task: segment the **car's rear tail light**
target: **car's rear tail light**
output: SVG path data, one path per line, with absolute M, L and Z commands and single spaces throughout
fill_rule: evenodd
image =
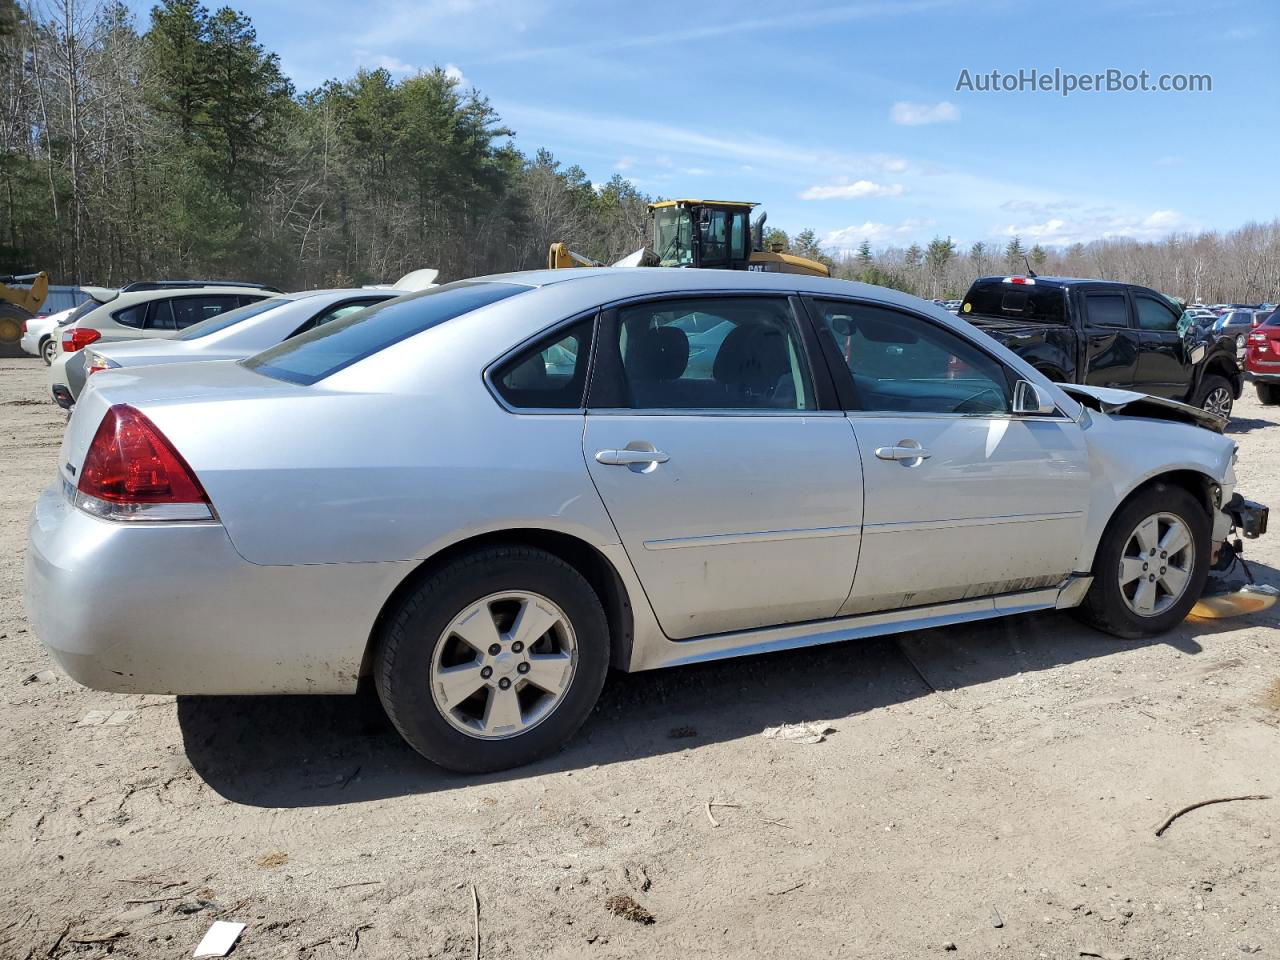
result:
M 69 353 L 77 351 L 96 341 L 102 336 L 97 329 L 72 327 L 64 332 L 62 339 L 62 348 L 64 352 Z
M 86 355 L 86 375 L 90 375 L 101 371 L 120 367 L 120 364 L 90 350 Z
M 121 404 L 110 407 L 99 426 L 80 470 L 78 484 L 74 495 L 75 505 L 96 516 L 114 520 L 193 521 L 215 519 L 208 496 L 190 467 L 156 426 L 143 414 L 131 406 Z
M 1249 335 L 1248 340 L 1254 342 L 1266 342 L 1268 338 L 1265 333 L 1255 332 Z

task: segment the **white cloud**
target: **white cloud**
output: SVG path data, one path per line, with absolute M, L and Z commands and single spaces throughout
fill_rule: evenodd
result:
M 896 196 L 904 193 L 904 187 L 900 184 L 882 185 L 869 180 L 862 179 L 851 182 L 842 181 L 830 184 L 813 186 L 800 193 L 800 198 L 805 200 L 846 199 L 877 196 Z
M 926 104 L 904 101 L 894 102 L 890 110 L 890 120 L 897 125 L 914 126 L 957 121 L 959 117 L 959 110 L 955 105 L 947 101 L 942 101 L 935 104 Z
M 1171 234 L 1195 230 L 1200 226 L 1173 209 L 1158 209 L 1144 215 L 1121 212 L 1111 208 L 1092 208 L 1075 217 L 1069 214 L 1053 216 L 1038 222 L 1009 223 L 998 227 L 996 232 L 1004 236 L 1018 236 L 1023 239 L 1050 245 L 1067 245 L 1077 243 L 1087 243 L 1093 240 L 1127 238 L 1141 240 L 1159 240 Z
M 467 82 L 463 73 L 459 67 L 452 63 L 447 63 L 444 68 L 444 72 L 445 76 L 452 80 L 459 86 L 465 86 Z
M 625 171 L 633 167 L 635 163 L 635 158 L 630 156 L 622 156 L 614 165 L 614 169 L 620 171 Z
M 921 232 L 935 225 L 935 220 L 907 219 L 897 224 L 888 224 L 869 221 L 830 232 L 822 239 L 823 246 L 836 251 L 855 250 L 864 239 L 874 242 L 902 239 Z
M 364 63 L 368 63 L 377 68 L 384 69 L 393 74 L 415 74 L 420 71 L 418 67 L 386 54 L 374 54 L 368 51 L 357 51 L 357 59 Z

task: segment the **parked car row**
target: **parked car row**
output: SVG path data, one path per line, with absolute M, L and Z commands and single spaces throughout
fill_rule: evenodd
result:
M 1231 560 L 1230 530 L 1265 533 L 1267 510 L 1240 497 L 1223 416 L 1176 401 L 1216 383 L 1204 357 L 1179 353 L 1172 306 L 1145 290 L 1010 278 L 974 286 L 959 315 L 894 290 L 799 274 L 646 268 L 537 271 L 451 283 L 345 312 L 370 291 L 276 295 L 264 289 L 161 291 L 99 308 L 88 368 L 64 437 L 56 482 L 41 495 L 30 522 L 26 580 L 32 625 L 54 658 L 78 682 L 105 691 L 193 694 L 350 693 L 371 682 L 397 729 L 420 754 L 456 771 L 500 770 L 545 756 L 569 739 L 592 711 L 609 668 L 636 671 L 1050 609 L 1071 609 L 1095 627 L 1122 637 L 1154 636 L 1177 625 L 1199 597 L 1210 567 Z M 106 344 L 107 336 L 191 315 L 178 296 L 243 297 L 166 344 Z M 1057 383 L 1018 344 L 1054 345 L 1062 359 Z M 236 362 L 252 334 L 275 344 Z M 1114 389 L 1148 375 L 1154 396 Z
M 50 387 L 54 400 L 67 410 L 75 404 L 90 374 L 115 367 L 200 360 L 242 359 L 319 325 L 411 291 L 434 286 L 435 270 L 413 272 L 394 285 L 303 291 L 286 294 L 264 285 L 213 281 L 156 281 L 132 284 L 101 301 L 88 301 L 67 317 L 58 335 L 50 371 Z

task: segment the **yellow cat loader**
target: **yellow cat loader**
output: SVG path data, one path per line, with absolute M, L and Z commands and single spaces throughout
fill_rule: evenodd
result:
M 25 322 L 33 318 L 36 312 L 45 301 L 48 289 L 48 277 L 45 272 L 22 276 L 0 276 L 0 356 L 17 356 L 21 354 L 19 342 L 25 331 Z M 30 284 L 26 287 L 12 286 L 17 283 Z
M 783 252 L 779 249 L 764 250 L 763 242 L 764 214 L 752 225 L 749 217 L 755 203 L 679 199 L 650 204 L 649 209 L 653 222 L 653 247 L 640 249 L 612 266 L 652 266 L 763 271 L 829 276 L 829 268 L 821 262 Z M 573 252 L 563 243 L 553 243 L 548 253 L 548 268 L 601 267 L 605 264 Z

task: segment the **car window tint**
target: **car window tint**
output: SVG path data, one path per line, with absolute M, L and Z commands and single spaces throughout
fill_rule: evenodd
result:
M 1153 331 L 1171 331 L 1177 328 L 1178 318 L 1168 307 L 1149 297 L 1140 295 L 1135 295 L 1135 302 L 1140 328 Z
M 145 324 L 146 328 L 150 330 L 175 330 L 172 308 L 169 301 L 165 300 L 151 302 Z
M 312 384 L 403 340 L 449 320 L 533 288 L 510 283 L 460 281 L 385 302 L 307 331 L 244 361 L 247 367 L 265 375 L 305 385 Z
M 239 303 L 238 297 L 231 295 L 214 295 L 210 296 L 175 298 L 167 302 L 172 311 L 172 329 L 184 329 L 237 307 Z
M 813 409 L 813 384 L 789 305 L 780 298 L 742 298 L 669 300 L 629 306 L 617 310 L 617 346 L 624 383 L 621 405 L 643 409 Z
M 588 366 L 593 325 L 593 320 L 584 320 L 521 353 L 503 365 L 497 372 L 494 382 L 499 394 L 513 407 L 535 409 L 539 408 L 576 409 L 582 406 Z
M 228 328 L 238 323 L 294 301 L 284 298 L 270 298 L 251 302 L 247 305 L 221 313 L 207 320 L 202 321 L 187 328 L 173 339 L 184 341 L 199 339 Z
M 142 303 L 114 312 L 112 317 L 116 323 L 130 327 L 143 328 L 147 310 L 147 303 Z M 77 319 L 74 313 L 72 319 Z M 88 313 L 89 309 L 83 312 Z
M 835 353 L 844 362 L 853 378 L 857 405 L 860 410 L 948 414 L 1001 414 L 1010 412 L 1010 379 L 1003 365 L 959 335 L 921 317 L 867 304 L 819 301 L 819 332 L 827 350 Z
M 1087 323 L 1094 326 L 1129 327 L 1129 321 L 1126 300 L 1123 294 L 1103 293 L 1085 295 Z

